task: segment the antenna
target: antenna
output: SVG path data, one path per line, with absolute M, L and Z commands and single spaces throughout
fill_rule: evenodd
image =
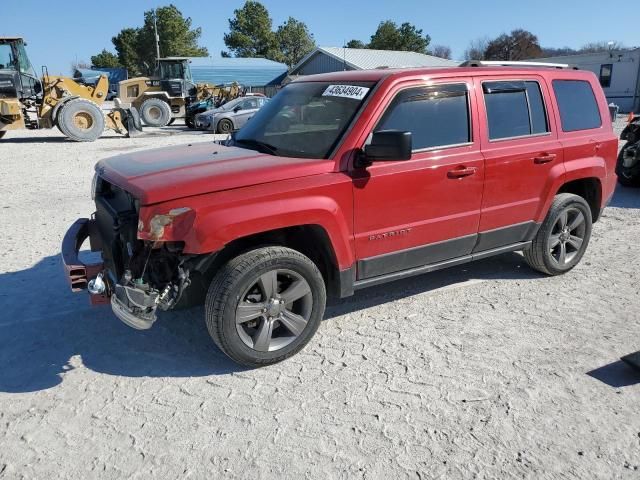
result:
M 157 27 L 157 9 L 154 9 L 154 31 L 155 35 L 156 51 L 156 60 L 159 61 L 160 57 L 160 38 L 158 34 Z

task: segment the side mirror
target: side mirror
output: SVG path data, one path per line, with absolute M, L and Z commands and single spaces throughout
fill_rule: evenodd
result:
M 368 164 L 378 161 L 402 161 L 411 159 L 412 151 L 412 139 L 411 132 L 392 130 L 381 130 L 373 133 L 371 143 L 365 146 L 364 151 L 364 163 Z
M 236 105 L 238 106 L 234 107 L 233 111 L 237 113 L 238 111 L 242 110 L 242 107 L 240 105 Z

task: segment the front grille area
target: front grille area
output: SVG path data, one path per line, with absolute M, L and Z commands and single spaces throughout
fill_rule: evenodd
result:
M 109 183 L 103 179 L 99 179 L 96 197 L 96 211 L 95 216 L 103 259 L 106 267 L 118 280 L 129 266 L 131 257 L 140 247 L 137 238 L 137 229 L 139 208 L 138 201 L 129 193 L 115 185 Z

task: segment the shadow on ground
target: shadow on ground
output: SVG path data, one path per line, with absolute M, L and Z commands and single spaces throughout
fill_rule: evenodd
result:
M 96 372 L 127 377 L 181 377 L 219 375 L 242 370 L 215 347 L 206 330 L 203 308 L 164 313 L 151 330 L 138 332 L 124 325 L 113 316 L 108 306 L 90 307 L 86 293 L 72 294 L 64 278 L 59 255 L 43 259 L 31 268 L 16 272 L 0 274 L 0 337 L 2 344 L 0 351 L 0 392 L 28 392 L 50 388 L 62 382 L 62 374 L 80 363 Z M 416 294 L 454 286 L 471 279 L 525 279 L 538 277 L 524 263 L 521 256 L 514 253 L 364 290 L 351 297 L 328 305 L 326 318 L 334 318 L 347 313 Z
M 624 362 L 620 360 L 593 370 L 586 374 L 614 388 L 618 388 L 635 385 L 640 383 L 640 370 L 635 369 Z
M 635 188 L 625 187 L 618 185 L 616 189 L 613 197 L 610 203 L 611 207 L 623 208 L 640 209 L 640 188 Z

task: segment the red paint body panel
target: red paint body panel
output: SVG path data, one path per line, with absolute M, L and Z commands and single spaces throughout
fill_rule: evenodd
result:
M 354 179 L 354 198 L 355 210 L 354 230 L 357 258 L 365 258 L 477 233 L 483 188 L 484 162 L 481 154 L 479 141 L 475 140 L 469 145 L 414 153 L 411 160 L 399 162 L 381 162 L 368 167 L 366 172 Z M 378 99 L 371 103 L 376 106 L 367 118 L 367 123 L 362 129 L 357 145 L 361 148 L 367 137 L 397 93 L 407 88 L 425 86 L 425 79 L 409 79 L 380 90 Z M 449 178 L 448 171 L 463 168 L 473 168 L 477 171 L 472 175 L 462 178 Z M 466 83 L 471 90 L 470 101 L 472 105 L 475 101 L 471 78 L 457 77 L 454 81 L 436 82 L 431 83 Z M 373 241 L 369 238 L 401 230 L 409 233 Z M 478 139 L 477 118 L 472 117 L 472 138 Z
M 353 204 L 351 178 L 341 173 L 324 174 L 235 189 L 192 197 L 187 203 L 182 199 L 149 206 L 143 206 L 140 211 L 140 219 L 146 227 L 138 234 L 139 238 L 148 239 L 148 226 L 152 217 L 186 205 L 195 212 L 194 221 L 187 233 L 176 236 L 166 236 L 163 240 L 185 241 L 185 253 L 207 253 L 219 250 L 232 240 L 254 234 L 291 226 L 308 225 L 317 225 L 323 228 L 331 241 L 340 269 L 348 269 L 355 262 L 352 235 Z
M 158 203 L 177 198 L 190 197 L 213 192 L 325 173 L 333 170 L 332 162 L 325 160 L 278 157 L 249 150 L 232 147 L 225 147 L 209 141 L 185 146 L 177 146 L 122 155 L 99 162 L 96 168 L 102 172 L 101 176 L 132 193 L 144 205 Z
M 614 168 L 617 150 L 617 140 L 608 121 L 606 100 L 595 76 L 589 72 L 550 69 L 472 68 L 385 70 L 342 72 L 306 77 L 297 81 L 378 81 L 362 111 L 348 130 L 330 159 L 321 160 L 276 157 L 251 151 L 205 143 L 124 155 L 100 162 L 97 167 L 104 177 L 128 191 L 140 200 L 141 239 L 150 239 L 149 224 L 155 215 L 165 215 L 175 208 L 190 208 L 192 213 L 183 217 L 182 224 L 165 228 L 162 240 L 185 241 L 185 253 L 207 253 L 219 250 L 231 241 L 248 235 L 296 225 L 318 225 L 324 229 L 330 239 L 340 270 L 348 269 L 358 260 L 530 221 L 542 222 L 556 192 L 569 180 L 597 177 L 602 186 L 602 207 L 611 195 L 615 186 Z M 473 139 L 469 145 L 414 153 L 410 161 L 376 163 L 366 169 L 353 168 L 353 160 L 396 93 L 405 87 L 463 82 L 469 85 Z M 549 135 L 497 141 L 489 141 L 481 83 L 486 80 L 531 79 L 539 81 L 545 101 L 550 129 Z M 591 82 L 599 104 L 604 124 L 600 129 L 570 133 L 562 132 L 551 81 L 555 78 L 580 79 Z M 447 175 L 450 169 L 475 167 L 475 174 L 454 180 Z M 394 235 L 372 242 L 370 237 L 410 228 L 411 234 Z M 540 164 L 534 161 L 535 156 L 555 154 L 553 161 Z

